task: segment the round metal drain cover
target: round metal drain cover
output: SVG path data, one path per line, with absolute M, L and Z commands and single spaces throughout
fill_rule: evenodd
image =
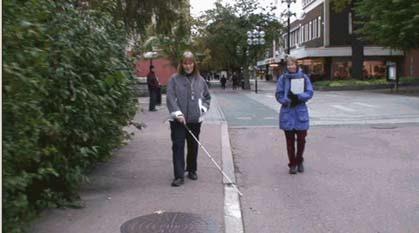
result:
M 161 213 L 157 213 L 138 217 L 130 220 L 121 225 L 121 233 L 216 233 L 216 224 L 211 220 L 202 218 L 200 215 L 188 213 L 172 212 L 165 212 Z

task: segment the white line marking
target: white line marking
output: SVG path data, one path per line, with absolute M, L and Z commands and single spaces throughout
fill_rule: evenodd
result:
M 245 117 L 236 117 L 236 119 L 243 120 L 252 120 L 252 117 L 248 117 L 244 116 Z
M 350 112 L 354 112 L 357 111 L 351 108 L 346 107 L 339 105 L 330 105 L 333 107 L 344 111 Z
M 374 108 L 378 108 L 378 106 L 374 105 L 366 104 L 368 103 L 357 102 L 353 102 L 353 104 L 355 104 L 366 107 Z

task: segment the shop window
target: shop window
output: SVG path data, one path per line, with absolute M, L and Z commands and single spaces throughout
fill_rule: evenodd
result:
M 298 63 L 299 67 L 301 67 L 306 74 L 310 76 L 311 81 L 317 81 L 322 79 L 325 77 L 324 64 L 324 60 L 322 59 L 306 59 L 302 60 L 299 60 Z
M 384 78 L 386 75 L 386 66 L 384 61 L 364 61 L 363 66 L 364 66 L 363 73 L 364 78 Z
M 334 61 L 332 65 L 332 71 L 333 79 L 349 79 L 351 76 L 351 62 L 341 61 Z

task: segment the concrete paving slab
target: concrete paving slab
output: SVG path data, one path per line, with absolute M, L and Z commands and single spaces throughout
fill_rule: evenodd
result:
M 416 232 L 419 228 L 419 198 L 419 156 L 417 144 L 419 140 L 419 127 L 405 125 L 392 128 L 375 128 L 362 126 L 354 127 L 316 127 L 309 131 L 305 155 L 305 174 L 288 175 L 287 159 L 283 132 L 274 127 L 229 129 L 237 175 L 237 181 L 244 194 L 241 201 L 245 232 L 271 233 L 275 232 L 312 233 L 335 232 L 339 233 L 356 232 Z

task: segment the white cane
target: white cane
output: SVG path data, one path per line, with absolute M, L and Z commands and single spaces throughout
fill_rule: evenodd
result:
M 204 151 L 206 154 L 214 164 L 217 168 L 227 180 L 234 188 L 238 193 L 240 196 L 244 196 L 243 195 L 238 188 L 233 182 L 225 173 L 206 149 L 195 136 L 187 126 L 188 125 L 184 124 L 185 127 L 189 133 L 199 145 Z

